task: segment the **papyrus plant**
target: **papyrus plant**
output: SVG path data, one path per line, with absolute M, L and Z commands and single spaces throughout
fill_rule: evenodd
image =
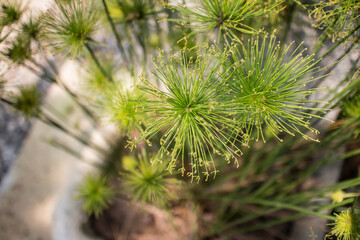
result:
M 198 48 L 196 58 L 188 57 L 188 50 L 184 49 L 179 53 L 173 53 L 167 58 L 162 51 L 155 61 L 155 69 L 153 73 L 156 79 L 164 85 L 164 90 L 158 88 L 147 79 L 142 79 L 142 83 L 137 87 L 154 98 L 145 102 L 144 111 L 148 112 L 153 116 L 147 120 L 147 128 L 140 137 L 135 140 L 132 145 L 143 139 L 149 142 L 151 138 L 161 131 L 165 131 L 160 140 L 160 149 L 158 154 L 159 160 L 168 154 L 171 159 L 167 169 L 172 170 L 177 164 L 177 160 L 181 159 L 179 171 L 184 175 L 188 165 L 186 153 L 188 147 L 190 158 L 190 168 L 187 175 L 198 179 L 202 173 L 208 176 L 217 172 L 211 152 L 215 152 L 220 155 L 225 156 L 229 161 L 232 156 L 236 161 L 235 156 L 240 156 L 240 150 L 233 144 L 227 144 L 231 141 L 229 132 L 224 129 L 225 126 L 235 127 L 236 123 L 228 117 L 229 113 L 226 104 L 222 99 L 228 75 L 226 74 L 227 70 L 223 69 L 224 64 L 227 59 L 227 52 L 220 53 L 214 47 Z
M 315 20 L 314 25 L 319 28 L 327 28 L 326 34 L 331 37 L 333 41 L 336 39 L 340 39 L 345 36 L 349 32 L 355 29 L 359 25 L 360 21 L 360 4 L 358 0 L 332 0 L 330 1 L 321 1 L 312 5 L 308 5 L 310 17 Z
M 264 34 L 254 35 L 265 30 L 256 27 L 269 13 L 276 13 L 290 2 L 294 5 L 297 1 L 198 0 L 195 8 L 190 5 L 171 6 L 170 10 L 161 8 L 157 1 L 103 0 L 95 2 L 83 0 L 56 0 L 44 18 L 37 18 L 12 32 L 21 34 L 3 48 L 2 55 L 16 65 L 29 66 L 40 77 L 60 86 L 97 122 L 101 121 L 96 117 L 105 116 L 119 126 L 116 133 L 116 153 L 108 165 L 116 172 L 121 171 L 120 176 L 130 198 L 137 201 L 158 203 L 171 201 L 168 182 L 170 178 L 166 168 L 176 177 L 177 171 L 193 180 L 198 180 L 201 184 L 191 185 L 195 190 L 190 193 L 186 191 L 181 192 L 184 201 L 192 201 L 202 209 L 210 209 L 210 214 L 216 217 L 204 234 L 231 237 L 240 232 L 247 232 L 264 228 L 311 214 L 331 220 L 336 218 L 320 211 L 348 204 L 350 199 L 334 204 L 314 203 L 314 199 L 328 197 L 328 192 L 359 186 L 359 179 L 339 183 L 328 188 L 318 188 L 303 192 L 301 186 L 319 167 L 348 156 L 358 154 L 355 150 L 334 158 L 332 154 L 353 135 L 345 124 L 318 143 L 302 139 L 318 140 L 312 120 L 323 115 L 324 109 L 316 107 L 319 102 L 308 99 L 317 89 L 309 88 L 308 83 L 322 79 L 314 76 L 322 70 L 316 66 L 320 62 L 306 51 L 300 41 L 286 46 L 274 37 Z M 87 81 L 93 92 L 88 95 L 73 91 L 41 65 L 34 56 L 37 46 L 44 47 L 40 52 L 49 53 L 49 49 L 78 61 L 79 69 L 84 70 L 88 56 L 94 65 Z M 97 215 L 109 205 L 112 194 L 106 179 L 93 177 L 85 180 L 80 190 L 88 212 Z M 127 138 L 134 138 L 128 145 L 147 152 L 150 158 L 137 158 L 138 165 L 130 169 L 119 169 Z M 45 115 L 44 105 L 34 112 L 39 118 L 66 133 L 71 134 L 67 121 L 55 119 L 54 114 Z M 171 39 L 163 36 L 176 35 L 181 32 L 174 29 L 173 22 L 184 23 L 186 36 L 179 47 L 163 39 Z M 15 7 L 16 13 L 2 30 L 1 39 L 6 38 L 6 29 L 21 20 L 22 10 Z M 139 68 L 145 72 L 134 89 L 123 89 L 123 80 L 128 82 L 140 75 Z M 151 67 L 146 60 L 154 50 L 150 46 L 156 46 L 164 49 Z M 325 149 L 330 149 L 330 153 L 320 159 L 318 163 L 311 165 L 309 157 Z M 75 138 L 91 147 L 89 138 L 76 133 Z M 158 22 L 157 16 L 169 13 L 170 23 Z M 1 91 L 2 101 L 16 106 L 12 100 Z M 337 43 L 321 57 L 329 55 L 341 43 Z M 339 36 L 343 42 L 360 26 L 356 25 L 347 35 L 346 39 Z M 206 180 L 216 175 L 212 182 L 200 182 L 201 176 Z M 26 110 L 31 101 L 25 101 L 23 112 L 32 112 Z M 200 38 L 193 38 L 191 44 L 187 37 L 202 34 Z M 149 34 L 158 37 L 157 41 L 151 41 Z M 96 105 L 100 114 L 91 114 Z M 29 39 L 39 40 L 43 44 L 34 45 L 35 41 Z M 273 214 L 280 210 L 288 215 Z M 205 219 L 204 212 L 200 212 L 200 219 Z M 315 46 L 317 54 L 322 44 Z M 236 168 L 226 163 L 235 162 Z M 142 140 L 151 145 L 146 147 Z M 52 62 L 51 67 L 59 62 Z
M 175 21 L 193 29 L 189 35 L 207 34 L 218 33 L 218 40 L 231 36 L 232 37 L 237 37 L 241 34 L 252 34 L 260 31 L 251 27 L 249 23 L 252 19 L 261 17 L 272 12 L 280 11 L 280 5 L 284 0 L 277 0 L 264 2 L 259 0 L 248 1 L 246 0 L 204 0 L 199 2 L 193 1 L 194 6 L 189 7 L 189 6 L 180 4 L 173 6 L 168 4 L 168 7 L 173 8 L 180 13 L 180 19 L 170 19 L 170 21 Z
M 188 175 L 199 180 L 201 173 L 207 177 L 211 174 L 216 175 L 216 168 L 213 156 L 218 155 L 228 162 L 233 161 L 238 164 L 241 154 L 240 145 L 245 146 L 253 139 L 253 129 L 257 132 L 256 140 L 261 139 L 265 141 L 263 130 L 265 126 L 275 137 L 280 131 L 291 135 L 300 134 L 306 139 L 316 140 L 306 134 L 307 130 L 317 133 L 315 129 L 309 126 L 309 119 L 313 117 L 320 117 L 312 110 L 319 110 L 310 106 L 315 102 L 309 100 L 308 96 L 315 92 L 315 89 L 305 89 L 306 84 L 314 79 L 310 74 L 317 70 L 312 56 L 302 56 L 303 52 L 297 49 L 290 54 L 290 45 L 282 52 L 273 35 L 268 40 L 266 36 L 259 44 L 260 39 L 250 40 L 245 46 L 241 43 L 232 45 L 229 49 L 222 51 L 213 46 L 205 48 L 198 48 L 196 58 L 188 58 L 186 49 L 178 54 L 170 54 L 167 58 L 161 52 L 155 63 L 154 77 L 163 84 L 165 90 L 155 86 L 146 79 L 139 85 L 140 89 L 154 97 L 152 101 L 147 101 L 144 109 L 151 114 L 150 122 L 144 133 L 130 144 L 134 144 L 143 139 L 147 141 L 164 129 L 160 144 L 159 156 L 170 155 L 169 169 L 174 168 L 181 161 L 179 170 L 183 174 L 188 171 Z

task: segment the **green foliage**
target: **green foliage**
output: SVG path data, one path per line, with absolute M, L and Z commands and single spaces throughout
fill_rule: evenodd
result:
M 335 213 L 336 218 L 335 222 L 331 224 L 333 226 L 331 231 L 328 235 L 332 235 L 336 236 L 338 240 L 355 240 L 360 238 L 360 213 L 358 209 L 356 208 L 351 208 L 344 211 L 343 210 L 340 214 Z
M 118 47 L 123 55 L 124 60 L 129 58 L 140 63 L 145 67 L 150 49 L 161 47 L 164 42 L 159 39 L 162 37 L 166 37 L 166 35 L 162 34 L 163 30 L 157 20 L 158 15 L 162 13 L 163 9 L 157 0 L 110 0 L 108 6 L 108 12 L 106 15 L 107 18 L 113 19 L 113 22 L 117 25 L 113 29 L 113 33 L 115 28 L 118 33 L 116 35 Z M 141 48 L 142 52 L 136 51 Z M 131 65 L 130 69 L 136 66 Z
M 83 210 L 89 214 L 98 217 L 102 212 L 104 210 L 108 207 L 112 200 L 115 195 L 115 191 L 113 189 L 110 185 L 107 177 L 99 175 L 89 175 L 84 179 L 84 182 L 79 186 L 78 190 L 79 192 L 76 197 L 78 199 L 83 199 L 84 201 L 83 206 Z
M 323 1 L 323 0 L 318 3 L 308 6 L 310 10 L 309 11 L 310 17 L 314 18 L 315 20 L 314 26 L 320 28 L 329 27 L 329 31 L 328 33 L 333 39 L 333 40 L 342 38 L 358 24 L 360 23 L 359 19 L 360 15 L 360 5 L 358 0 L 339 0 Z
M 18 21 L 19 21 L 25 10 L 25 9 L 22 4 L 21 0 L 4 0 L 0 5 L 0 28 L 6 26 L 10 25 Z
M 156 158 L 151 161 L 144 155 L 139 157 L 138 163 L 134 165 L 129 163 L 129 158 L 127 161 L 127 166 L 131 165 L 133 167 L 129 167 L 125 173 L 121 173 L 123 184 L 127 187 L 126 192 L 132 195 L 134 201 L 140 200 L 145 203 L 153 204 L 160 207 L 167 207 L 170 200 L 174 200 L 176 198 L 175 194 L 170 189 L 175 189 L 178 184 L 177 180 L 169 175 L 169 174 L 165 169 L 166 165 L 161 160 Z M 136 158 L 131 160 L 136 162 Z
M 266 36 L 262 41 L 257 38 L 250 40 L 246 44 L 234 49 L 228 68 L 233 67 L 233 71 L 228 84 L 228 94 L 225 100 L 234 103 L 233 109 L 236 113 L 234 117 L 244 131 L 240 133 L 244 139 L 244 144 L 247 145 L 249 139 L 252 135 L 253 130 L 257 131 L 256 141 L 260 138 L 265 141 L 264 135 L 262 130 L 263 124 L 275 137 L 280 132 L 285 132 L 291 135 L 295 133 L 299 133 L 306 139 L 313 139 L 303 133 L 306 129 L 312 132 L 318 133 L 318 131 L 310 126 L 309 120 L 313 117 L 320 117 L 310 112 L 319 109 L 315 109 L 310 106 L 317 102 L 309 100 L 308 96 L 316 92 L 316 89 L 307 89 L 303 87 L 308 83 L 315 80 L 310 74 L 315 72 L 319 69 L 317 69 L 312 55 L 303 57 L 303 53 L 306 49 L 298 51 L 301 47 L 300 44 L 294 52 L 289 53 L 292 46 L 291 44 L 281 51 L 279 42 L 278 44 L 273 34 L 268 40 Z
M 97 14 L 92 3 L 86 1 L 74 0 L 67 3 L 56 1 L 56 7 L 48 11 L 45 24 L 46 24 L 45 37 L 49 42 L 49 45 L 58 51 L 64 51 L 65 54 L 75 57 L 82 53 L 85 45 L 92 41 L 91 35 L 95 32 L 97 24 Z
M 338 146 L 347 141 L 351 138 L 352 131 L 347 129 L 349 125 L 342 127 L 327 137 L 320 144 L 289 136 L 288 135 L 283 144 L 279 144 L 274 141 L 269 141 L 263 144 L 252 142 L 249 149 L 244 149 L 243 161 L 238 169 L 226 165 L 219 169 L 221 173 L 214 180 L 194 186 L 193 195 L 194 201 L 212 212 L 217 218 L 204 222 L 209 228 L 209 234 L 217 234 L 224 238 L 234 239 L 242 233 L 264 229 L 297 219 L 310 214 L 334 221 L 335 217 L 323 214 L 321 210 L 336 208 L 354 202 L 350 198 L 359 194 L 344 194 L 340 202 L 328 204 L 314 200 L 328 198 L 336 191 L 350 189 L 360 184 L 360 178 L 354 178 L 328 186 L 297 191 L 298 187 L 302 187 L 320 167 L 351 156 L 355 156 L 360 153 L 359 149 L 348 152 L 340 156 L 333 154 L 338 154 Z M 310 162 L 306 163 L 310 156 L 327 151 L 325 156 L 320 157 L 317 163 Z
M 350 118 L 355 118 L 359 116 L 360 116 L 360 91 L 357 93 L 352 97 L 345 102 L 343 107 L 345 115 Z
M 36 87 L 37 86 L 30 86 L 32 87 L 28 87 L 20 89 L 20 93 L 18 95 L 14 97 L 13 102 L 14 102 L 13 107 L 20 113 L 25 117 L 31 119 L 32 117 L 36 117 L 39 113 L 40 112 L 41 100 L 41 95 L 39 91 Z
M 155 2 L 154 0 L 112 0 L 111 2 L 111 6 L 110 10 L 111 16 L 115 19 L 113 20 L 128 24 L 136 21 L 143 21 L 154 14 Z
M 102 93 L 108 89 L 110 84 L 109 79 L 105 76 L 111 76 L 111 78 L 115 78 L 116 70 L 119 66 L 113 60 L 111 55 L 110 57 L 110 54 L 106 57 L 102 57 L 102 55 L 101 54 L 99 58 L 102 64 L 102 68 L 104 72 L 97 66 L 95 62 L 90 59 L 87 61 L 86 72 L 84 77 L 85 79 L 85 88 L 89 91 L 92 96 L 99 97 L 99 92 L 100 94 Z
M 210 174 L 216 174 L 216 168 L 210 150 L 217 154 L 225 157 L 229 162 L 232 157 L 236 161 L 235 157 L 241 154 L 234 144 L 228 144 L 232 139 L 224 128 L 227 127 L 232 129 L 236 128 L 236 123 L 228 117 L 230 113 L 226 109 L 226 104 L 221 99 L 226 94 L 223 90 L 226 83 L 226 72 L 221 69 L 227 58 L 227 53 L 218 53 L 216 49 L 213 47 L 204 49 L 198 47 L 196 60 L 187 57 L 188 51 L 184 49 L 178 54 L 172 54 L 166 59 L 162 52 L 156 60 L 154 75 L 164 86 L 166 90 L 160 90 L 146 79 L 142 79 L 143 83 L 137 87 L 155 98 L 147 101 L 143 111 L 154 113 L 146 122 L 147 128 L 139 138 L 133 141 L 132 145 L 143 139 L 148 140 L 164 129 L 164 133 L 160 140 L 161 147 L 158 154 L 160 160 L 165 155 L 171 155 L 171 160 L 168 167 L 170 171 L 177 165 L 177 159 L 182 158 L 180 171 L 183 176 L 189 163 L 191 168 L 187 175 L 198 180 L 203 173 L 207 178 Z M 189 148 L 190 162 L 186 163 L 186 147 Z
M 280 132 L 285 132 L 291 135 L 298 132 L 306 139 L 316 140 L 304 134 L 305 129 L 318 133 L 316 129 L 309 126 L 309 119 L 320 116 L 310 111 L 321 111 L 308 105 L 317 103 L 306 98 L 314 93 L 315 89 L 308 90 L 303 88 L 307 83 L 315 80 L 307 74 L 317 71 L 312 56 L 302 57 L 302 51 L 295 50 L 291 55 L 289 60 L 285 60 L 291 46 L 286 47 L 282 52 L 273 35 L 268 42 L 265 37 L 261 45 L 258 39 L 249 41 L 247 45 L 234 46 L 229 50 L 231 57 L 227 59 L 228 52 L 217 53 L 215 48 L 207 49 L 205 53 L 199 51 L 195 61 L 186 56 L 187 50 L 183 50 L 180 55 L 171 54 L 167 59 L 161 54 L 155 66 L 154 76 L 164 84 L 166 91 L 161 91 L 146 80 L 139 88 L 157 98 L 148 102 L 144 110 L 156 113 L 145 131 L 133 144 L 143 139 L 148 140 L 163 129 L 166 130 L 160 141 L 159 157 L 166 154 L 171 156 L 169 170 L 175 167 L 178 158 L 182 158 L 182 165 L 179 170 L 183 175 L 186 170 L 185 155 L 186 146 L 189 150 L 191 171 L 187 174 L 193 178 L 199 179 L 202 172 L 207 178 L 210 174 L 216 174 L 216 169 L 211 151 L 225 158 L 228 163 L 232 158 L 236 164 L 241 153 L 235 143 L 240 142 L 246 147 L 252 138 L 252 131 L 257 130 L 256 141 L 260 138 L 265 141 L 262 129 L 264 125 L 275 137 Z
M 30 17 L 27 21 L 21 23 L 21 33 L 26 37 L 33 40 L 39 40 L 40 35 L 42 26 L 42 23 L 39 18 Z
M 190 8 L 185 5 L 173 6 L 169 6 L 179 12 L 181 17 L 180 19 L 170 19 L 170 21 L 176 21 L 192 28 L 193 30 L 190 35 L 205 34 L 213 33 L 216 29 L 219 33 L 219 37 L 227 36 L 236 37 L 239 33 L 252 34 L 258 31 L 245 23 L 245 20 L 249 20 L 249 19 L 263 16 L 272 11 L 279 11 L 279 6 L 283 0 L 268 1 L 265 5 L 262 1 L 256 0 L 251 1 L 243 0 L 202 0 L 199 4 Z
M 360 115 L 360 92 L 358 91 L 356 91 L 353 96 L 348 99 L 344 102 L 343 107 L 343 111 L 346 119 L 349 120 L 355 119 L 359 117 Z M 360 122 L 358 121 L 354 123 L 355 128 L 354 133 L 354 137 L 357 138 L 360 134 Z
M 327 110 L 320 107 L 324 102 L 310 100 L 310 96 L 319 89 L 308 87 L 309 83 L 319 86 L 323 77 L 312 77 L 324 70 L 318 67 L 320 60 L 331 53 L 349 37 L 355 39 L 359 26 L 359 1 L 318 1 L 309 14 L 316 18 L 318 27 L 329 27 L 326 32 L 341 40 L 317 60 L 314 55 L 306 55 L 302 44 L 285 45 L 277 41 L 275 36 L 261 33 L 279 27 L 284 32 L 275 32 L 284 39 L 294 36 L 288 34 L 294 24 L 291 20 L 298 9 L 299 0 L 215 0 L 183 1 L 191 4 L 172 6 L 164 0 L 165 9 L 156 0 L 110 0 L 106 1 L 74 0 L 56 0 L 51 9 L 39 17 L 22 20 L 25 9 L 18 1 L 3 1 L 0 5 L 1 54 L 14 63 L 22 66 L 60 86 L 76 101 L 95 128 L 101 128 L 98 117 L 105 117 L 118 125 L 121 134 L 113 134 L 120 139 L 103 140 L 113 147 L 109 159 L 117 159 L 107 164 L 105 172 L 117 172 L 120 160 L 122 164 L 121 177 L 123 190 L 132 200 L 170 208 L 179 183 L 170 173 L 175 169 L 199 183 L 181 192 L 182 202 L 192 201 L 198 207 L 199 217 L 205 226 L 203 238 L 212 238 L 211 234 L 231 239 L 241 233 L 262 229 L 309 215 L 309 214 L 335 221 L 332 233 L 337 239 L 359 239 L 359 213 L 357 209 L 348 210 L 334 216 L 323 214 L 321 210 L 328 210 L 347 205 L 357 193 L 345 193 L 360 185 L 360 178 L 354 178 L 325 187 L 304 189 L 313 175 L 321 166 L 360 154 L 360 149 L 353 149 L 339 155 L 338 150 L 352 139 L 354 125 L 359 123 L 360 110 L 358 94 L 354 94 L 355 84 L 347 79 L 335 86 L 336 90 L 347 83 L 347 90 L 328 94 L 335 97 L 329 102 L 337 107 L 346 98 L 343 108 L 346 118 L 343 125 L 321 138 L 321 143 L 303 140 L 317 140 L 315 124 Z M 109 156 L 106 151 L 88 139 L 88 133 L 80 128 L 73 128 L 48 103 L 40 110 L 41 96 L 35 87 L 21 89 L 20 94 L 12 99 L 6 91 L 8 81 L 0 90 L 2 101 L 15 107 L 27 117 L 35 117 L 73 137 L 81 143 L 93 148 L 101 156 Z M 91 93 L 77 92 L 61 82 L 57 75 L 57 64 L 45 49 L 35 52 L 35 46 L 45 46 L 75 57 L 83 70 L 86 57 L 91 59 L 86 78 Z M 84 200 L 83 210 L 98 217 L 110 204 L 116 193 L 108 179 L 100 174 L 86 177 L 79 189 L 78 197 Z M 102 39 L 101 48 L 93 48 L 100 14 L 113 35 Z M 132 149 L 137 147 L 135 155 L 144 150 L 137 158 L 125 156 L 123 151 L 128 137 L 135 138 L 128 144 Z M 154 68 L 149 67 L 147 60 L 157 47 L 161 48 L 159 56 L 153 59 Z M 327 38 L 323 34 L 321 41 L 313 47 L 315 53 L 320 54 Z M 138 76 L 140 67 L 144 71 L 137 86 L 124 86 Z M 350 77 L 358 69 L 360 58 L 351 62 Z M 79 157 L 76 150 L 61 143 L 55 144 Z M 168 14 L 170 22 L 159 22 L 157 18 Z M 355 40 L 344 56 L 357 47 Z M 334 199 L 330 205 L 316 199 Z M 203 46 L 215 37 L 219 38 L 214 44 Z M 311 159 L 314 155 L 324 155 L 312 163 Z M 290 11 L 282 15 L 277 14 L 284 8 Z M 98 108 L 90 108 L 81 100 L 87 100 L 89 104 Z M 200 182 L 202 176 L 206 180 L 216 176 L 212 181 Z M 197 34 L 202 38 L 187 38 Z M 175 22 L 183 25 L 175 28 Z M 97 109 L 101 114 L 92 113 Z
M 10 43 L 10 45 L 6 47 L 2 53 L 2 55 L 6 56 L 11 62 L 18 65 L 23 65 L 26 60 L 30 60 L 32 57 L 32 50 L 30 45 L 30 41 L 29 39 L 19 35 Z
M 145 99 L 143 95 L 139 93 L 138 89 L 130 90 L 132 89 L 126 89 L 118 82 L 108 85 L 108 88 L 104 90 L 102 99 L 100 101 L 100 105 L 104 112 L 107 118 L 112 122 L 116 123 L 119 128 L 119 130 L 129 136 L 135 131 L 142 131 L 141 123 L 145 117 L 143 112 L 144 110 L 141 104 Z

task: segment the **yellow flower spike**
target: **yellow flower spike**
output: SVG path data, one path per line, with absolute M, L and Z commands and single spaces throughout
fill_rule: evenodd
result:
M 346 198 L 350 198 L 360 196 L 360 194 L 356 193 L 347 193 L 343 191 L 340 189 L 336 191 L 331 194 L 330 197 L 333 201 L 334 205 L 335 203 L 339 203 L 341 202 Z
M 327 235 L 331 236 L 332 235 L 337 237 L 337 239 L 342 240 L 356 240 L 360 238 L 360 221 L 359 217 L 360 217 L 358 209 L 354 208 L 350 209 L 345 210 L 347 211 L 343 211 L 339 214 L 335 214 L 336 218 L 335 222 L 330 225 L 333 225 L 332 231 Z
M 333 199 L 333 203 L 339 203 L 343 201 L 344 199 L 344 195 L 345 193 L 340 189 L 341 190 L 337 190 L 337 191 L 332 193 L 331 196 L 332 201 Z

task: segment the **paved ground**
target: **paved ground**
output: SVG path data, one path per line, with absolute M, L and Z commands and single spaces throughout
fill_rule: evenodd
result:
M 63 152 L 54 149 L 44 142 L 44 137 L 57 136 L 62 135 L 40 122 L 36 122 L 33 127 L 31 132 L 19 157 L 5 179 L 0 192 L 0 227 L 1 225 L 0 239 L 8 240 L 27 239 L 32 240 L 51 239 L 52 219 L 53 210 L 61 193 L 66 185 L 74 161 L 73 157 Z
M 78 234 L 81 224 L 85 219 L 85 215 L 81 211 L 81 202 L 73 201 L 77 186 L 85 174 L 94 170 L 90 165 L 82 162 L 77 158 L 66 152 L 50 145 L 47 141 L 51 139 L 58 139 L 77 150 L 79 154 L 89 161 L 96 159 L 91 152 L 70 137 L 39 121 L 34 121 L 33 126 L 25 142 L 20 154 L 7 174 L 4 178 L 0 188 L 0 240 L 46 240 L 51 239 L 72 240 L 84 239 L 79 236 L 66 237 L 70 227 L 74 229 L 73 234 Z M 55 103 L 55 108 L 60 112 L 71 111 L 74 105 L 66 94 L 56 86 L 52 86 L 48 92 L 45 102 Z M 63 64 L 62 77 L 76 81 L 74 70 L 74 63 Z M 82 120 L 81 116 L 75 116 L 66 120 L 72 122 L 77 119 Z M 80 126 L 86 125 L 83 121 L 79 121 Z

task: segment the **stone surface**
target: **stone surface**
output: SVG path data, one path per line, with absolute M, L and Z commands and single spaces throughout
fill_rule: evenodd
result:
M 15 159 L 18 153 L 22 146 L 23 141 L 27 135 L 30 128 L 30 123 L 19 116 L 15 114 L 6 106 L 2 103 L 0 103 L 0 185 L 3 178 L 9 169 L 12 163 Z
M 0 189 L 0 234 L 0 239 L 13 240 L 28 240 L 53 239 L 80 240 L 89 238 L 81 238 L 81 219 L 87 218 L 81 210 L 81 202 L 73 200 L 77 186 L 87 172 L 94 170 L 91 164 L 85 163 L 83 159 L 96 159 L 93 152 L 89 150 L 69 136 L 39 121 L 34 121 L 31 131 L 25 142 L 20 154 L 4 179 Z M 75 105 L 64 92 L 56 86 L 51 86 L 45 101 L 53 103 L 58 112 L 64 112 L 72 109 Z M 53 139 L 57 139 L 73 149 L 79 154 L 80 158 L 74 156 L 65 151 L 54 147 L 47 142 Z M 74 72 L 63 69 L 64 76 L 74 76 Z M 68 124 L 75 119 L 68 119 Z M 79 125 L 86 125 L 80 121 Z M 72 116 L 76 119 L 82 117 Z
M 51 137 L 52 133 L 50 128 L 37 121 L 31 132 L 19 157 L 4 180 L 0 190 L 0 212 L 5 213 L 0 215 L 0 224 L 2 231 L 0 231 L 0 239 L 16 240 L 19 239 L 45 239 L 50 239 L 51 233 L 52 211 L 54 207 L 55 201 L 62 189 L 61 184 L 67 177 L 67 169 L 63 165 L 72 161 L 70 156 L 60 151 L 56 151 L 44 141 L 44 136 Z M 59 164 L 60 160 L 63 163 Z

